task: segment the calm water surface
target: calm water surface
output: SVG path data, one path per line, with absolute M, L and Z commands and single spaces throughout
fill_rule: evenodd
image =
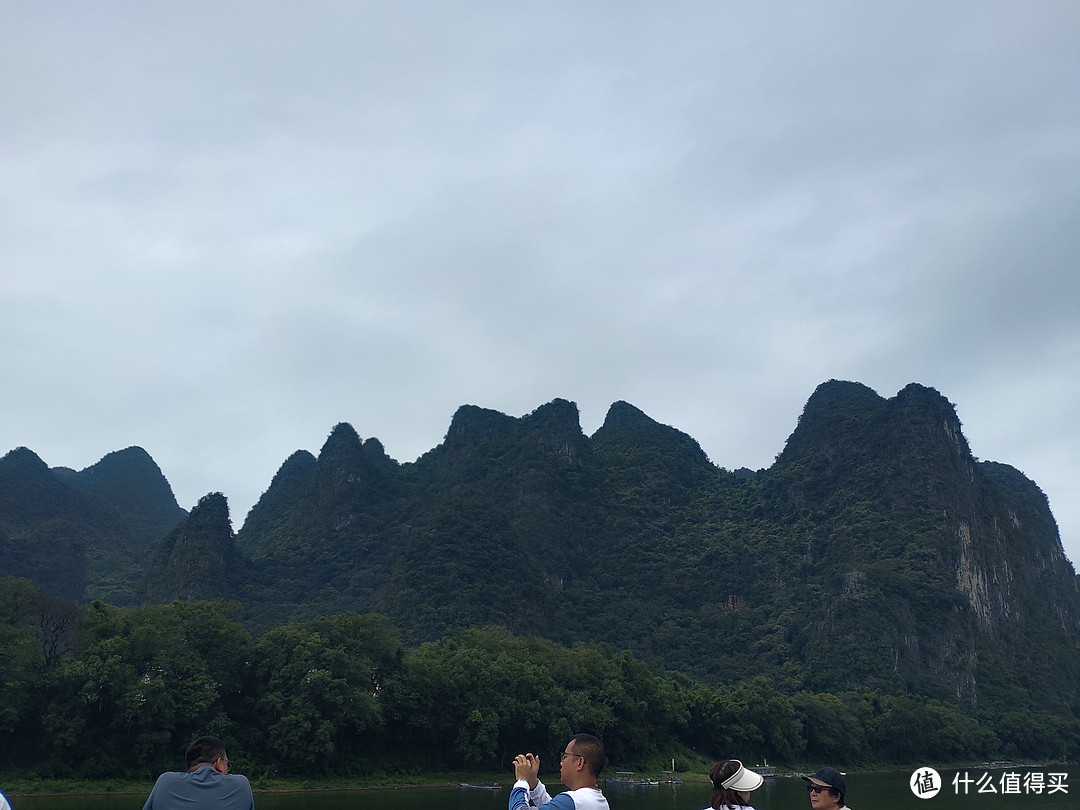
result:
M 1037 770 L 1069 773 L 1064 780 L 1069 792 L 1002 795 L 1000 781 L 1003 770 L 968 769 L 968 775 L 973 781 L 989 773 L 998 792 L 978 794 L 978 786 L 972 781 L 969 796 L 957 795 L 952 783 L 956 771 L 941 771 L 944 787 L 933 799 L 917 799 L 909 787 L 910 772 L 891 774 L 851 774 L 848 778 L 849 793 L 847 800 L 853 810 L 1025 810 L 1077 810 L 1080 806 L 1080 772 L 1070 773 L 1068 768 L 1057 767 Z M 458 810 L 505 810 L 509 793 L 509 779 L 506 786 L 494 791 L 447 788 L 412 788 L 291 793 L 255 793 L 256 810 Z M 634 787 L 602 786 L 612 810 L 700 810 L 709 804 L 708 785 Z M 12 810 L 141 810 L 145 795 L 114 797 L 14 797 Z M 769 780 L 752 797 L 756 810 L 810 810 L 803 780 L 783 777 Z M 1022 776 L 1029 769 L 1015 769 Z M 549 791 L 555 780 L 549 777 Z

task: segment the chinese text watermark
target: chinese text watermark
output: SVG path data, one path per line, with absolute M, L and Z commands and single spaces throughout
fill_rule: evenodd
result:
M 998 775 L 986 771 L 980 772 L 958 771 L 951 780 L 954 795 L 984 794 L 1017 795 L 1051 795 L 1057 793 L 1068 793 L 1068 773 L 1061 772 L 1029 770 L 1021 771 L 1005 769 Z M 923 765 L 912 773 L 909 784 L 913 794 L 920 799 L 928 799 L 937 795 L 945 786 L 943 779 L 935 769 Z

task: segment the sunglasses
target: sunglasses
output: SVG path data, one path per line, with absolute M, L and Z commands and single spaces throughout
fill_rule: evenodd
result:
M 823 791 L 830 791 L 833 789 L 828 786 L 824 785 L 809 784 L 806 787 L 809 792 L 814 793 L 819 793 Z

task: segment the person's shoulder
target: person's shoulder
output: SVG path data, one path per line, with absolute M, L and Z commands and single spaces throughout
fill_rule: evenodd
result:
M 248 777 L 242 774 L 229 774 L 224 777 L 226 782 L 236 786 L 250 794 L 252 791 Z
M 572 791 L 565 792 L 572 800 L 574 805 L 577 810 L 602 810 L 609 807 L 606 797 L 598 786 L 579 787 Z

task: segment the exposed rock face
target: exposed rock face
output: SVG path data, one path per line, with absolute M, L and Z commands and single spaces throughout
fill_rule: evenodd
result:
M 966 595 L 974 615 L 985 629 L 989 630 L 993 627 L 995 612 L 991 605 L 991 592 L 986 574 L 975 558 L 970 528 L 967 523 L 961 522 L 958 531 L 960 542 L 960 553 L 957 560 L 957 587 Z
M 859 384 L 830 381 L 815 391 L 776 465 L 759 477 L 780 490 L 804 528 L 803 558 L 808 572 L 823 575 L 821 620 L 807 622 L 807 650 L 829 648 L 847 663 L 841 667 L 807 652 L 811 668 L 827 670 L 831 682 L 881 677 L 873 658 L 891 660 L 893 672 L 909 683 L 931 678 L 956 695 L 977 696 L 980 689 L 980 651 L 1010 667 L 1044 667 L 1029 650 L 1043 642 L 1051 650 L 1080 633 L 1080 609 L 1075 574 L 1065 558 L 1047 504 L 1033 484 L 1007 465 L 978 463 L 971 455 L 953 406 L 933 389 L 912 384 L 887 401 Z M 1054 641 L 1048 620 L 1066 633 Z M 829 586 L 830 571 L 837 584 Z

